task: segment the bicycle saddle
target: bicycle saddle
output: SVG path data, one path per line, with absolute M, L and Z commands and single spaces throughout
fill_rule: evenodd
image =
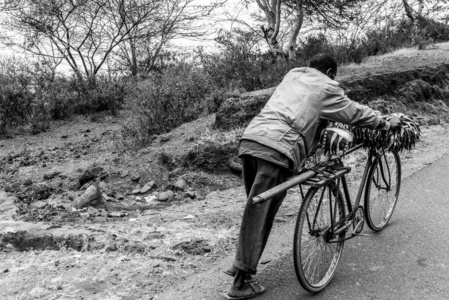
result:
M 354 134 L 351 132 L 345 129 L 333 127 L 328 127 L 322 132 L 321 139 L 321 143 L 324 147 L 324 152 L 325 154 L 329 153 L 335 155 L 339 154 L 339 151 L 343 151 L 343 155 L 350 145 L 351 146 L 354 140 Z

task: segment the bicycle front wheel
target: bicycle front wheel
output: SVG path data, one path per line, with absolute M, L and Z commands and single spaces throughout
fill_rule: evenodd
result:
M 317 188 L 310 188 L 306 195 L 298 215 L 294 235 L 294 245 L 293 250 L 295 270 L 298 279 L 302 287 L 309 292 L 320 292 L 329 284 L 332 279 L 342 253 L 344 242 L 345 232 L 343 231 L 336 236 L 332 236 L 333 228 L 337 222 L 343 220 L 345 216 L 344 205 L 341 192 L 334 186 L 328 186 Z
M 365 214 L 367 223 L 370 229 L 377 232 L 385 228 L 391 218 L 398 200 L 401 182 L 401 165 L 399 156 L 397 152 L 384 152 L 381 156 L 376 158 L 373 163 L 369 172 L 367 184 L 365 192 Z

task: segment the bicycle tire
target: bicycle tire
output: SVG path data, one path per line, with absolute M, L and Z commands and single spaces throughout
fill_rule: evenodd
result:
M 399 154 L 396 152 L 384 152 L 381 157 L 375 158 L 369 172 L 365 193 L 365 216 L 368 227 L 374 231 L 378 232 L 384 229 L 387 225 L 392 216 L 399 197 L 401 182 L 401 164 Z
M 306 195 L 302 204 L 297 218 L 294 235 L 293 250 L 295 271 L 298 279 L 301 285 L 305 290 L 315 293 L 322 291 L 332 280 L 343 250 L 345 233 L 344 231 L 338 235 L 338 242 L 332 243 L 327 243 L 323 236 L 311 235 L 318 228 L 328 228 L 332 225 L 330 223 L 329 202 L 338 205 L 337 211 L 338 218 L 334 218 L 335 222 L 344 219 L 345 215 L 342 194 L 339 189 L 331 193 L 329 186 L 319 188 L 311 187 Z M 320 218 L 316 223 L 316 228 L 310 220 L 312 215 Z M 330 201 L 326 199 L 326 190 Z M 337 207 L 332 204 L 333 210 Z

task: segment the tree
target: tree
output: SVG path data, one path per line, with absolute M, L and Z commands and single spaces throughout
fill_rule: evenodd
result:
M 8 10 L 8 18 L 4 20 L 2 25 L 12 33 L 8 40 L 8 45 L 17 46 L 39 56 L 59 57 L 67 63 L 81 82 L 87 80 L 88 85 L 95 85 L 95 78 L 115 48 L 135 34 L 137 28 L 150 20 L 163 2 L 159 0 L 150 1 L 144 0 L 54 0 L 49 1 L 27 0 L 12 0 L 8 3 L 3 4 L 3 8 Z
M 135 27 L 131 30 L 129 38 L 119 45 L 115 53 L 118 64 L 123 66 L 133 75 L 140 73 L 146 73 L 155 68 L 158 58 L 161 58 L 170 41 L 179 38 L 188 39 L 202 37 L 207 31 L 203 22 L 205 17 L 209 16 L 214 10 L 222 5 L 226 1 L 212 1 L 208 4 L 198 4 L 196 0 L 165 0 L 160 3 L 153 18 L 149 19 Z
M 445 0 L 426 0 L 428 1 L 421 0 L 413 1 L 405 0 L 401 0 L 407 17 L 409 18 L 413 25 L 414 32 L 413 37 L 413 41 L 416 42 L 416 38 L 420 33 L 423 27 L 430 25 L 432 25 L 434 28 L 438 21 L 432 21 L 433 18 L 437 20 L 443 20 L 448 16 L 447 12 L 449 5 L 449 1 Z
M 272 53 L 278 57 L 285 57 L 291 60 L 295 59 L 298 35 L 305 21 L 314 22 L 318 22 L 329 27 L 338 27 L 346 20 L 351 19 L 355 13 L 355 5 L 362 0 L 337 0 L 333 1 L 319 0 L 256 0 L 258 6 L 263 12 L 265 17 L 266 25 L 262 27 L 263 33 Z M 282 15 L 291 25 L 289 30 L 290 34 L 287 50 L 286 54 L 278 40 L 279 33 L 283 22 Z

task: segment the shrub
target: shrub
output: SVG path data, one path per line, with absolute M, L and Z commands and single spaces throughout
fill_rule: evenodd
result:
M 13 57 L 2 57 L 0 60 L 0 134 L 4 134 L 10 129 L 26 123 L 32 110 L 33 94 L 31 93 L 32 81 L 28 71 L 29 71 L 28 64 L 25 62 Z
M 20 125 L 24 125 L 27 121 L 30 114 L 32 110 L 32 101 L 33 97 L 27 90 L 17 86 L 17 85 L 12 84 L 10 85 L 0 85 L 0 134 L 5 134 L 9 129 L 14 128 Z
M 122 108 L 125 102 L 125 98 L 128 91 L 127 82 L 124 80 L 116 78 L 112 79 L 105 76 L 98 76 L 94 83 L 89 83 L 75 79 L 71 79 L 71 88 L 68 89 L 72 91 L 72 95 L 76 98 L 74 102 L 73 109 L 75 113 L 82 114 L 96 113 L 97 112 L 108 111 L 115 115 L 117 114 L 118 110 Z
M 183 123 L 191 121 L 199 117 L 205 111 L 205 96 L 207 96 L 211 89 L 210 80 L 201 70 L 186 62 L 180 62 L 178 65 L 170 67 L 164 70 L 162 74 L 152 74 L 145 80 L 139 83 L 131 90 L 126 98 L 126 102 L 132 115 L 123 123 L 123 136 L 131 140 L 132 144 L 139 147 L 144 146 L 151 142 L 152 135 L 165 133 Z
M 258 46 L 259 42 L 259 37 L 253 32 L 248 32 L 241 30 L 235 30 L 231 32 L 221 31 L 219 36 L 216 40 L 221 47 L 220 53 L 207 53 L 199 48 L 198 55 L 199 59 L 204 70 L 211 78 L 214 84 L 221 89 L 233 90 L 252 91 L 277 85 L 291 68 L 300 64 L 287 62 L 286 60 L 276 60 L 268 53 L 262 53 Z

